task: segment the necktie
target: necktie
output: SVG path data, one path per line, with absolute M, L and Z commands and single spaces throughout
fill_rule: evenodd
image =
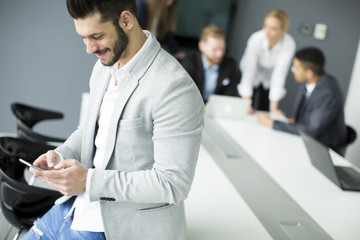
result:
M 298 119 L 301 123 L 303 120 L 306 103 L 307 98 L 306 97 L 307 90 L 305 87 L 302 93 L 301 100 L 299 106 Z

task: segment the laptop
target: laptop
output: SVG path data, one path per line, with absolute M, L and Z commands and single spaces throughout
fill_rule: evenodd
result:
M 344 190 L 356 191 L 360 191 L 360 173 L 355 169 L 351 167 L 343 166 L 336 166 L 334 165 L 329 152 L 329 148 L 325 146 L 303 131 L 299 130 L 301 136 L 305 145 L 312 164 L 315 167 L 330 180 L 339 187 Z
M 229 118 L 233 119 L 242 120 L 246 117 L 248 111 L 251 104 L 251 99 L 245 99 L 240 97 L 221 95 L 211 95 L 207 103 L 206 110 L 206 116 L 214 118 Z

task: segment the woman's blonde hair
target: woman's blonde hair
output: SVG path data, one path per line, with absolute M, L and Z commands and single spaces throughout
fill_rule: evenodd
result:
M 271 11 L 266 15 L 265 19 L 269 17 L 274 17 L 280 21 L 281 27 L 284 31 L 287 31 L 289 27 L 289 23 L 290 25 L 288 14 L 282 9 L 276 9 Z
M 145 29 L 151 30 L 153 26 L 152 26 L 154 18 L 158 17 L 157 36 L 158 39 L 162 39 L 167 33 L 175 31 L 177 23 L 178 4 L 178 0 L 174 0 L 174 1 L 170 6 L 167 4 L 168 0 L 146 0 L 147 8 L 147 16 L 146 25 Z

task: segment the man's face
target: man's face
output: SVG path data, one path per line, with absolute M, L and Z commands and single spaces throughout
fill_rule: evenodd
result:
M 220 38 L 208 37 L 206 41 L 200 41 L 199 44 L 199 48 L 202 53 L 205 57 L 208 62 L 212 65 L 216 64 L 220 64 L 222 60 L 225 53 L 226 46 L 224 38 Z
M 118 24 L 114 25 L 111 21 L 101 22 L 101 17 L 99 13 L 95 13 L 94 15 L 87 17 L 83 19 L 75 19 L 74 21 L 76 30 L 78 34 L 82 37 L 85 44 L 87 53 L 90 54 L 94 53 L 101 61 L 103 65 L 107 66 L 111 66 L 120 59 L 123 53 L 126 49 L 128 45 L 128 38 L 126 34 L 123 30 Z
M 294 57 L 292 68 L 291 66 L 291 70 L 294 75 L 295 81 L 299 83 L 303 83 L 307 82 L 306 71 L 301 63 L 301 61 L 295 58 Z

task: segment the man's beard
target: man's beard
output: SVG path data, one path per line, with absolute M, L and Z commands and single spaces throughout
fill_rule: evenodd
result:
M 117 39 L 113 47 L 112 48 L 113 55 L 112 59 L 108 62 L 107 63 L 102 61 L 102 64 L 106 66 L 111 66 L 115 64 L 120 58 L 126 48 L 127 48 L 129 39 L 128 38 L 128 37 L 124 31 L 118 24 L 114 24 L 116 29 L 117 37 Z M 109 50 L 111 49 L 106 49 Z

